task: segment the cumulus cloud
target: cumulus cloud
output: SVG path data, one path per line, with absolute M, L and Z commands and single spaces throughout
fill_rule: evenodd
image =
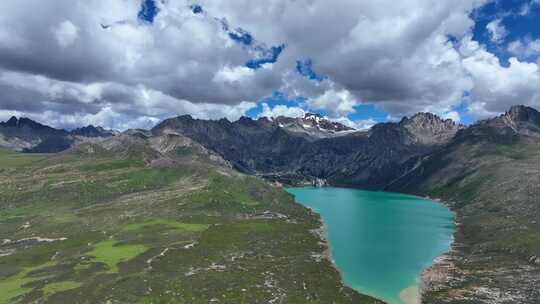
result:
M 533 40 L 531 39 L 524 39 L 520 40 L 516 40 L 509 43 L 508 47 L 508 51 L 512 54 L 519 58 L 530 58 L 540 56 L 540 39 Z
M 284 105 L 277 105 L 273 107 L 271 107 L 266 103 L 262 103 L 262 110 L 259 114 L 258 117 L 276 117 L 280 116 L 293 117 L 302 117 L 305 115 L 306 111 L 303 109 L 299 107 L 291 107 Z
M 474 81 L 473 89 L 471 90 L 469 111 L 478 117 L 483 118 L 489 117 L 505 111 L 511 105 L 522 104 L 539 107 L 540 105 L 540 92 L 538 88 L 540 85 L 540 68 L 538 63 L 522 61 L 514 57 L 510 58 L 508 66 L 502 66 L 499 58 L 489 52 L 482 46 L 469 37 L 463 40 L 461 48 L 462 53 L 466 56 L 463 60 L 463 65 Z
M 172 115 L 192 114 L 202 118 L 238 118 L 263 98 L 278 90 L 292 97 L 304 96 L 306 103 L 297 107 L 262 108 L 268 114 L 298 115 L 305 110 L 322 110 L 334 119 L 345 119 L 359 103 L 368 102 L 377 105 L 395 118 L 421 111 L 429 111 L 456 118 L 455 109 L 468 95 L 472 107 L 483 103 L 485 111 L 497 111 L 522 97 L 521 101 L 534 105 L 535 97 L 528 85 L 512 80 L 518 77 L 536 82 L 537 64 L 525 61 L 525 54 L 535 49 L 533 44 L 522 41 L 511 48 L 518 58 L 505 67 L 480 44 L 473 50 L 468 46 L 474 24 L 473 12 L 490 0 L 432 0 L 382 1 L 271 0 L 264 3 L 250 0 L 200 0 L 195 6 L 192 1 L 146 1 L 141 14 L 141 1 L 22 0 L 0 2 L 0 88 L 3 92 L 0 109 L 29 116 L 51 113 L 45 121 L 64 127 L 94 121 L 109 127 L 125 128 L 138 125 L 144 126 Z M 494 20 L 487 28 L 497 42 L 506 36 L 501 20 Z M 488 89 L 490 80 L 495 83 L 495 90 Z M 509 91 L 519 92 L 510 99 Z M 490 76 L 482 75 L 486 71 L 495 72 Z M 150 2 L 156 6 L 148 12 Z
M 508 32 L 506 28 L 502 23 L 502 19 L 497 19 L 490 22 L 486 25 L 486 29 L 487 29 L 490 36 L 492 42 L 497 44 L 502 43 L 508 34 Z
M 332 89 L 325 92 L 321 95 L 315 98 L 308 99 L 307 103 L 311 108 L 318 109 L 326 110 L 329 116 L 333 118 L 341 117 L 353 112 L 354 112 L 354 107 L 357 103 L 351 93 L 346 90 L 341 90 L 337 91 Z
M 372 2 L 362 1 L 271 1 L 263 7 L 255 2 L 245 0 L 231 1 L 201 1 L 208 11 L 219 11 L 231 21 L 251 30 L 255 36 L 271 43 L 286 42 L 287 49 L 280 60 L 288 68 L 297 66 L 298 61 L 310 63 L 310 68 L 326 80 L 322 82 L 306 79 L 295 79 L 296 73 L 286 73 L 285 90 L 289 95 L 299 94 L 307 97 L 315 105 L 328 112 L 334 111 L 336 104 L 321 99 L 336 92 L 345 91 L 350 93 L 350 98 L 340 99 L 344 102 L 339 107 L 340 114 L 347 110 L 352 111 L 351 103 L 373 102 L 392 114 L 400 116 L 424 110 L 429 106 L 450 108 L 460 103 L 463 95 L 471 86 L 471 81 L 461 65 L 461 57 L 448 35 L 459 38 L 469 34 L 474 23 L 470 16 L 472 11 L 487 1 L 403 1 L 398 4 L 393 1 Z
M 457 123 L 459 123 L 461 120 L 461 115 L 456 111 L 450 111 L 442 114 L 442 118 L 446 119 L 450 119 Z

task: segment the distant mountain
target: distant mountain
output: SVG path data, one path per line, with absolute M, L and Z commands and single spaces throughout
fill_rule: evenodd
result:
M 110 137 L 115 135 L 119 132 L 110 131 L 112 130 L 107 130 L 101 127 L 96 127 L 92 125 L 89 125 L 89 126 L 78 128 L 71 131 L 70 134 L 85 137 L 91 137 L 89 138 L 96 137 Z
M 354 131 L 354 128 L 349 127 L 337 122 L 331 121 L 318 114 L 311 113 L 307 113 L 302 117 L 294 118 L 281 116 L 274 118 L 270 118 L 273 122 L 278 124 L 278 126 L 292 133 L 308 135 L 308 137 L 321 138 L 331 137 L 346 134 L 346 132 Z
M 32 153 L 51 153 L 63 151 L 71 147 L 75 144 L 93 139 L 113 136 L 116 133 L 104 129 L 100 127 L 89 126 L 69 131 L 53 128 L 39 123 L 27 118 L 21 118 L 11 117 L 7 122 L 0 122 L 0 147 L 6 148 L 17 151 L 22 151 Z
M 234 123 L 227 120 L 210 121 L 194 119 L 189 116 L 182 116 L 166 120 L 151 130 L 154 135 L 171 134 L 180 134 L 188 137 L 221 155 L 241 171 L 252 174 L 258 174 L 270 179 L 293 184 L 306 182 L 321 181 L 337 185 L 358 186 L 366 188 L 378 188 L 407 170 L 411 158 L 419 157 L 448 142 L 462 127 L 449 120 L 443 120 L 433 114 L 421 113 L 410 118 L 406 118 L 398 123 L 384 123 L 376 125 L 368 131 L 356 131 L 339 123 L 331 122 L 317 115 L 308 114 L 303 118 L 292 118 L 278 117 L 273 119 L 263 118 L 256 120 L 244 117 Z

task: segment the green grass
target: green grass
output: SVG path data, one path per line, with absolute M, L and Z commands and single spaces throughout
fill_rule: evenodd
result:
M 90 163 L 85 163 L 78 168 L 83 172 L 89 173 L 92 172 L 100 172 L 105 171 L 122 169 L 131 168 L 140 168 L 144 167 L 144 162 L 139 159 L 127 159 L 123 160 L 121 159 L 112 161 L 108 160 L 98 161 Z
M 18 303 L 69 303 L 73 302 L 104 303 L 110 300 L 115 303 L 209 303 L 212 298 L 220 299 L 220 303 L 267 303 L 278 289 L 263 287 L 268 272 L 274 273 L 281 291 L 288 293 L 288 303 L 316 303 L 307 297 L 318 297 L 323 303 L 374 303 L 340 284 L 338 272 L 327 262 L 315 262 L 310 255 L 324 250 L 310 230 L 319 226 L 318 220 L 282 189 L 271 187 L 260 179 L 225 173 L 231 170 L 203 161 L 208 158 L 194 149 L 172 151 L 168 156 L 175 160 L 166 167 L 145 166 L 155 154 L 138 141 L 136 149 L 122 158 L 95 147 L 91 153 L 82 148 L 76 151 L 48 156 L 45 160 L 30 163 L 23 161 L 14 163 L 12 168 L 0 171 L 0 239 L 20 240 L 35 236 L 66 240 L 49 242 L 27 241 L 11 247 L 16 250 L 8 256 L 0 257 L 0 304 L 12 302 L 16 296 Z M 267 220 L 259 219 L 265 210 L 287 215 L 291 222 L 281 219 Z M 0 154 L 0 163 L 10 161 L 12 153 Z M 227 266 L 222 272 L 209 269 L 214 264 Z M 185 276 L 192 268 L 199 269 L 195 276 Z M 29 159 L 38 160 L 40 156 L 28 155 Z M 301 284 L 307 282 L 307 290 Z
M 57 282 L 48 284 L 43 287 L 42 290 L 45 296 L 46 297 L 47 297 L 53 294 L 64 291 L 73 289 L 78 288 L 82 285 L 80 282 L 68 281 L 64 281 L 62 282 Z
M 39 161 L 47 158 L 47 154 L 29 154 L 19 153 L 8 151 L 0 148 L 0 172 L 2 169 L 15 168 L 20 167 L 27 166 Z
M 191 172 L 185 170 L 174 168 L 159 168 L 155 169 L 145 169 L 137 170 L 126 173 L 121 176 L 126 182 L 124 186 L 130 189 L 137 190 L 152 189 L 167 186 L 183 177 L 189 176 Z
M 113 240 L 108 240 L 96 244 L 94 249 L 86 254 L 92 256 L 95 261 L 106 264 L 108 268 L 108 272 L 113 273 L 118 272 L 118 263 L 127 261 L 145 252 L 148 248 L 143 245 L 119 245 L 117 241 Z
M 26 217 L 31 216 L 38 214 L 39 210 L 36 208 L 31 207 L 33 206 L 24 206 L 26 207 L 21 207 L 5 209 L 0 209 L 0 222 L 3 220 Z
M 40 277 L 34 277 L 28 275 L 32 272 L 46 267 L 52 265 L 51 263 L 47 263 L 36 267 L 32 267 L 26 268 L 15 275 L 11 276 L 4 280 L 0 280 L 0 304 L 9 303 L 14 298 L 23 295 L 32 289 L 28 287 L 23 286 L 27 284 L 40 279 Z
M 261 186 L 260 181 L 252 177 L 235 178 L 235 179 L 219 175 L 215 175 L 210 178 L 208 186 L 204 190 L 194 194 L 189 197 L 190 201 L 210 209 L 216 208 L 219 209 L 227 209 L 232 211 L 236 211 L 257 206 L 261 203 L 257 195 L 257 188 Z
M 125 231 L 129 231 L 143 229 L 148 228 L 151 226 L 164 226 L 171 229 L 175 229 L 182 230 L 188 232 L 201 232 L 207 229 L 211 225 L 203 224 L 197 224 L 183 223 L 172 220 L 164 219 L 155 219 L 149 220 L 143 222 L 133 223 L 127 225 L 122 229 Z

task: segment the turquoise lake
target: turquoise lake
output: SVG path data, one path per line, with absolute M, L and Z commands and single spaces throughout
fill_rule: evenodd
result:
M 442 204 L 418 197 L 401 194 L 326 187 L 328 188 L 288 188 L 288 192 L 295 195 L 297 201 L 319 213 L 325 223 L 332 256 L 347 285 L 361 292 L 386 301 L 391 304 L 415 303 L 417 295 L 417 286 L 420 273 L 432 264 L 433 260 L 450 249 L 454 227 L 454 214 Z

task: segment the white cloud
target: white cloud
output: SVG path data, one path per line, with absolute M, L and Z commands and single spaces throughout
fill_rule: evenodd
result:
M 64 48 L 74 43 L 78 36 L 79 29 L 69 20 L 66 20 L 61 23 L 55 28 L 53 30 L 57 41 L 60 46 Z
M 490 0 L 409 0 L 405 1 L 309 0 L 270 0 L 263 3 L 250 0 L 200 0 L 206 15 L 194 15 L 188 7 L 191 1 L 157 1 L 160 11 L 153 24 L 141 24 L 137 19 L 140 1 L 22 0 L 0 2 L 0 67 L 1 109 L 29 114 L 50 111 L 71 117 L 93 117 L 101 113 L 116 113 L 115 121 L 145 121 L 181 114 L 192 114 L 210 118 L 239 117 L 259 100 L 279 90 L 291 97 L 302 96 L 308 98 L 305 105 L 284 109 L 274 107 L 270 111 L 300 114 L 300 110 L 326 110 L 331 118 L 347 117 L 359 101 L 372 103 L 388 112 L 391 117 L 400 117 L 421 111 L 452 115 L 455 107 L 463 102 L 466 93 L 471 92 L 470 101 L 489 111 L 498 111 L 514 102 L 535 104 L 535 96 L 530 88 L 535 85 L 538 63 L 525 61 L 536 49 L 536 42 L 521 40 L 508 47 L 518 57 L 507 67 L 502 66 L 494 55 L 470 40 L 474 23 L 472 12 Z M 283 43 L 287 46 L 276 62 L 254 71 L 245 67 L 246 62 L 255 57 L 253 50 L 231 40 L 216 17 L 226 19 L 231 29 L 241 28 L 251 33 L 260 45 L 275 46 Z M 312 59 L 313 71 L 328 78 L 320 83 L 297 74 L 296 60 Z M 491 22 L 487 29 L 496 42 L 504 41 L 507 31 L 499 18 Z M 461 41 L 470 41 L 461 43 L 448 39 L 449 34 Z M 37 10 L 40 14 L 27 14 Z
M 459 113 L 456 111 L 450 111 L 442 114 L 442 118 L 446 119 L 450 119 L 457 123 L 459 123 L 461 121 L 461 117 Z
M 311 108 L 323 110 L 327 111 L 328 115 L 333 118 L 344 116 L 354 112 L 354 106 L 358 104 L 355 100 L 355 97 L 346 90 L 341 90 L 337 91 L 333 89 L 330 89 L 323 94 L 314 98 L 307 100 L 307 103 Z
M 258 117 L 276 117 L 280 116 L 291 117 L 302 117 L 306 114 L 305 110 L 299 107 L 289 107 L 285 105 L 277 105 L 273 107 L 271 107 L 266 103 L 262 103 L 262 110 Z
M 244 66 L 239 66 L 233 68 L 226 66 L 221 69 L 217 71 L 212 81 L 221 82 L 235 82 L 244 80 L 255 75 L 255 71 Z
M 4 117 L 13 115 L 30 117 L 59 128 L 70 128 L 88 124 L 101 125 L 121 130 L 135 127 L 142 128 L 151 127 L 156 122 L 178 114 L 189 114 L 197 118 L 206 119 L 217 119 L 225 117 L 231 120 L 237 120 L 247 111 L 257 105 L 253 102 L 244 101 L 234 105 L 203 103 L 195 103 L 185 100 L 180 100 L 139 84 L 133 87 L 121 85 L 114 83 L 98 83 L 84 84 L 50 79 L 42 76 L 15 72 L 0 72 L 0 88 L 3 92 L 3 102 L 7 109 L 1 109 Z M 46 96 L 46 102 L 38 99 Z M 15 107 L 19 107 L 19 110 L 8 110 Z M 76 99 L 78 103 L 71 102 Z
M 342 117 L 338 118 L 335 118 L 331 120 L 344 124 L 343 125 L 353 128 L 357 130 L 367 130 L 373 126 L 378 123 L 378 122 L 371 118 L 363 120 L 358 120 L 354 121 L 346 117 Z
M 529 39 L 522 40 L 516 40 L 508 44 L 508 51 L 519 58 L 527 58 L 531 57 L 540 56 L 540 39 L 533 40 Z
M 472 41 L 470 37 L 463 40 L 461 51 L 464 55 L 463 64 L 464 67 L 474 80 L 474 86 L 471 91 L 469 111 L 479 117 L 484 118 L 503 112 L 508 109 L 511 105 L 522 104 L 533 106 L 540 106 L 540 69 L 538 63 L 522 61 L 516 58 L 509 58 L 509 66 L 502 66 L 498 58 L 476 42 Z
M 492 42 L 498 44 L 502 43 L 508 34 L 508 32 L 504 25 L 502 23 L 502 19 L 497 19 L 490 22 L 486 25 L 486 28 L 489 34 L 490 34 L 490 38 Z

